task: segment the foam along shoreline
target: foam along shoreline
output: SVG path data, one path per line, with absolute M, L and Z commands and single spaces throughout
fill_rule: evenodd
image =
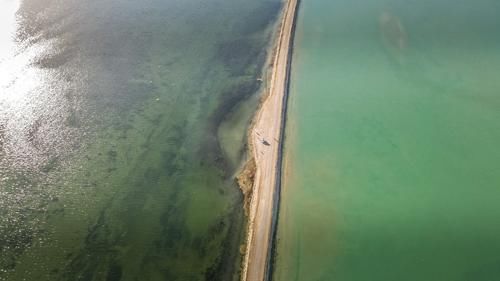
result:
M 248 218 L 248 228 L 241 277 L 242 281 L 260 281 L 268 279 L 269 275 L 270 253 L 271 244 L 274 231 L 275 215 L 277 207 L 279 186 L 281 173 L 281 154 L 285 116 L 290 57 L 298 0 L 287 0 L 282 13 L 281 22 L 272 58 L 272 71 L 264 98 L 256 114 L 249 132 L 249 154 L 251 158 L 239 178 L 239 182 L 245 194 Z

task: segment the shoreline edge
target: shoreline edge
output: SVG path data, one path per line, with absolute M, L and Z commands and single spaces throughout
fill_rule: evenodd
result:
M 241 281 L 260 281 L 269 280 L 271 275 L 271 262 L 273 243 L 275 232 L 279 202 L 279 194 L 281 186 L 281 166 L 289 82 L 289 76 L 294 34 L 299 0 L 286 0 L 281 17 L 278 35 L 270 60 L 272 60 L 271 71 L 271 77 L 265 78 L 269 83 L 255 116 L 249 129 L 248 136 L 249 159 L 243 170 L 238 177 L 238 182 L 245 196 L 245 211 L 248 217 L 245 244 L 241 247 L 244 254 L 241 275 Z

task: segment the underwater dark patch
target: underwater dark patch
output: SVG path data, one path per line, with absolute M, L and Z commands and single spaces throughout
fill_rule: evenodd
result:
M 233 76 L 239 76 L 244 75 L 247 70 L 249 65 L 255 62 L 255 60 L 258 56 L 260 49 L 257 42 L 253 39 L 249 37 L 243 37 L 232 40 L 224 42 L 218 45 L 217 57 L 219 57 L 225 65 L 229 68 L 230 72 Z
M 120 281 L 122 277 L 122 267 L 116 263 L 114 261 L 109 268 L 108 271 L 108 273 L 106 279 L 106 281 Z
M 239 25 L 236 28 L 239 34 L 251 34 L 262 31 L 270 24 L 276 20 L 283 5 L 281 1 L 269 1 L 262 3 L 255 9 L 248 14 L 248 15 L 244 17 L 244 21 Z

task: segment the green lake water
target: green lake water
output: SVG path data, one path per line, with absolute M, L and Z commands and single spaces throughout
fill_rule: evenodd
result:
M 430 0 L 416 1 L 392 0 L 383 1 L 303 0 L 300 8 L 292 67 L 290 100 L 286 133 L 284 168 L 284 185 L 282 189 L 273 280 L 286 281 L 298 280 L 367 281 L 485 281 L 500 280 L 500 81 L 500 2 L 487 0 L 471 1 Z M 384 18 L 390 18 L 392 23 L 383 25 Z
M 241 193 L 232 178 L 243 157 L 246 128 L 257 103 L 258 82 L 275 20 L 281 8 L 280 0 L 207 0 L 150 0 L 140 1 L 118 0 L 61 1 L 55 0 L 0 0 L 0 281 L 107 280 L 237 280 L 240 260 L 239 248 L 244 228 Z

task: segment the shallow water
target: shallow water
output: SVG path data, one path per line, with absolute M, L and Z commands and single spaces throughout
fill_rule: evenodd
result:
M 311 0 L 302 2 L 297 30 L 292 71 L 290 108 L 288 116 L 284 178 L 278 230 L 278 240 L 274 280 L 335 280 L 339 281 L 370 280 L 500 280 L 500 175 L 498 171 L 500 134 L 500 82 L 497 77 L 500 72 L 500 4 L 496 1 L 342 1 Z
M 0 168 L 0 280 L 233 280 L 238 276 L 239 245 L 244 223 L 241 207 L 241 194 L 231 178 L 241 157 L 241 147 L 230 141 L 221 148 L 217 133 L 220 124 L 232 116 L 240 116 L 237 128 L 226 130 L 239 142 L 243 141 L 249 114 L 238 110 L 245 99 L 249 107 L 255 106 L 256 98 L 250 99 L 260 87 L 257 79 L 264 61 L 272 24 L 280 9 L 280 0 L 239 1 L 157 0 L 136 1 L 114 0 L 97 1 L 15 0 L 0 0 Z

